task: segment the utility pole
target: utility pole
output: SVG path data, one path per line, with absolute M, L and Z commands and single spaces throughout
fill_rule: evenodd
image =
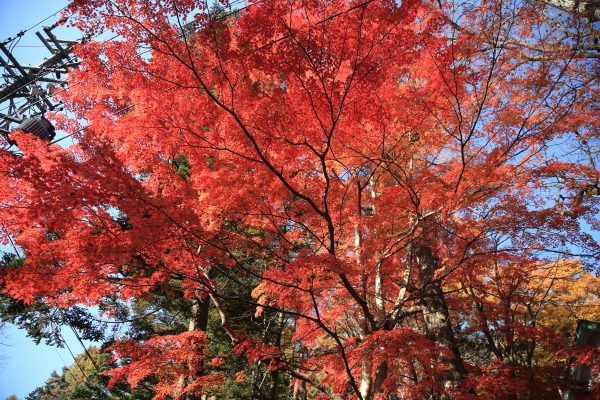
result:
M 53 125 L 44 116 L 45 112 L 57 109 L 61 103 L 55 103 L 50 99 L 54 91 L 66 85 L 66 77 L 69 68 L 75 68 L 80 63 L 70 55 L 76 44 L 82 43 L 84 39 L 76 41 L 60 40 L 52 33 L 53 29 L 60 25 L 63 21 L 59 21 L 51 26 L 43 28 L 43 32 L 35 32 L 39 39 L 52 55 L 35 66 L 21 65 L 13 55 L 8 45 L 13 41 L 24 35 L 25 31 L 20 32 L 15 38 L 10 38 L 0 43 L 0 66 L 5 71 L 2 75 L 4 83 L 0 85 L 0 132 L 8 141 L 11 145 L 15 143 L 8 136 L 19 128 L 44 140 L 51 141 L 55 134 Z

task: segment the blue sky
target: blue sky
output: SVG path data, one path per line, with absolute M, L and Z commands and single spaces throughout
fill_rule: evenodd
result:
M 14 394 L 21 400 L 34 389 L 44 384 L 45 380 L 49 378 L 52 371 L 60 372 L 62 367 L 74 362 L 72 357 L 67 349 L 57 349 L 41 344 L 37 346 L 20 330 L 12 326 L 8 326 L 4 333 L 7 337 L 0 341 L 0 400 Z M 13 37 L 19 32 L 28 29 L 60 10 L 68 4 L 68 0 L 0 0 L 0 41 Z M 50 25 L 58 20 L 58 14 L 28 31 L 21 39 L 13 53 L 21 64 L 36 65 L 50 55 L 34 33 L 44 26 Z M 60 27 L 53 31 L 59 39 L 77 40 L 80 36 L 78 31 L 72 28 Z M 84 350 L 70 331 L 63 329 L 63 334 L 73 353 L 77 355 Z M 5 58 L 4 54 L 0 55 Z

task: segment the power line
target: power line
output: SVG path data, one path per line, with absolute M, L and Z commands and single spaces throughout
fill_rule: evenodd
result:
M 18 39 L 16 43 L 12 46 L 11 50 L 14 48 L 22 36 L 28 31 L 66 9 L 69 6 L 66 6 L 54 13 L 27 29 L 20 32 L 13 38 L 8 38 L 4 43 L 6 44 L 13 40 Z M 9 98 L 12 94 L 17 92 L 22 89 L 23 89 L 32 84 L 37 83 L 41 79 L 53 71 L 46 71 L 48 72 L 42 73 L 35 79 L 15 89 L 11 93 L 0 100 L 1 102 Z M 218 18 L 217 20 L 225 18 L 247 8 L 248 7 L 243 7 L 243 8 L 233 11 Z M 72 62 L 66 62 L 56 66 L 56 69 L 68 66 Z M 244 0 L 235 0 L 229 4 L 232 5 L 246 1 Z M 27 99 L 21 102 L 17 102 L 14 106 L 19 106 L 26 103 Z M 117 35 L 103 41 L 103 44 L 119 36 Z M 42 99 L 30 104 L 33 106 L 45 100 Z M 10 105 L 0 110 L 0 112 L 9 109 Z M 43 46 L 17 46 L 20 47 L 45 47 Z M 58 24 L 62 21 L 60 21 L 55 24 Z M 146 53 L 144 52 L 139 55 Z M 59 92 L 55 94 L 61 93 Z
M 16 92 L 24 88 L 33 83 L 37 82 L 44 77 L 53 71 L 48 71 L 39 76 L 34 80 L 14 90 L 12 93 Z M 250 7 L 242 7 L 221 16 L 216 19 L 218 21 L 222 20 L 241 11 L 248 9 Z M 60 12 L 68 7 L 64 7 L 64 8 L 56 12 L 25 31 L 21 31 L 17 36 L 20 41 L 20 38 L 24 33 Z M 73 62 L 64 62 L 63 64 L 59 64 L 54 68 L 59 68 L 66 67 Z M 108 39 L 103 40 L 101 43 L 105 43 L 114 39 L 120 36 L 117 34 Z M 239 3 L 245 2 L 245 0 L 236 0 L 232 2 L 231 1 L 230 6 Z M 0 102 L 6 100 L 10 95 L 0 99 Z M 149 49 L 139 54 L 142 55 L 150 51 L 152 49 Z M 43 46 L 18 46 L 21 47 L 45 47 Z M 44 100 L 39 100 L 31 105 L 34 105 Z M 9 108 L 9 106 L 1 110 L 0 111 L 3 111 Z M 24 101 L 16 104 L 22 104 L 27 101 Z M 184 36 L 185 32 L 179 35 Z M 128 61 L 127 59 L 122 62 Z
M 2 43 L 7 44 L 16 39 L 20 39 L 25 33 L 39 25 L 52 17 L 66 9 L 69 6 L 66 6 L 61 9 L 40 21 L 34 25 L 27 29 L 19 32 L 14 38 L 8 38 Z M 34 47 L 32 46 L 18 46 L 21 47 Z M 41 47 L 43 46 L 38 46 Z
M 8 99 L 12 94 L 32 84 L 37 82 L 53 71 L 47 71 L 42 74 L 42 72 L 33 80 L 16 89 L 8 95 L 4 97 L 1 101 Z M 243 10 L 248 9 L 248 7 L 242 7 L 218 17 L 216 21 L 222 20 Z M 52 144 L 65 139 L 81 131 L 83 128 L 50 143 Z M 68 61 L 53 67 L 56 69 L 68 66 L 73 62 Z M 34 106 L 40 103 L 44 102 L 45 98 L 42 98 L 34 102 L 30 102 L 31 106 Z M 104 40 L 100 43 L 105 43 L 119 37 L 115 35 L 110 38 Z M 19 106 L 28 102 L 27 100 L 15 103 L 14 107 Z M 68 89 L 63 88 L 52 94 L 54 95 L 59 94 L 67 90 Z M 236 0 L 229 4 L 232 5 L 246 1 L 244 0 Z M 152 50 L 153 49 L 148 49 L 137 55 L 140 56 Z M 10 105 L 0 110 L 0 112 L 8 109 L 12 106 Z M 121 66 L 127 61 L 133 58 L 133 57 L 122 61 Z M 185 37 L 185 32 L 183 32 L 178 36 Z M 77 83 L 68 87 L 71 88 L 79 84 Z M 127 108 L 124 109 L 117 112 L 124 112 Z M 26 31 L 24 31 L 19 34 L 21 35 Z M 120 65 L 116 65 L 117 69 Z M 166 90 L 172 89 L 170 88 Z
M 13 248 L 13 249 L 19 258 L 21 258 L 21 256 L 13 240 L 9 234 L 8 237 L 8 238 Z
M 58 351 L 59 350 L 55 347 L 54 346 L 55 351 L 61 360 L 63 364 L 67 369 L 68 367 L 64 360 Z M 63 336 L 63 340 L 64 342 L 64 338 Z M 62 338 L 62 335 L 61 336 Z
M 74 327 L 69 323 L 69 325 L 74 334 L 83 348 L 85 353 L 92 363 L 98 372 L 100 369 L 96 362 L 90 354 L 87 349 L 87 348 L 83 342 L 83 341 Z
M 336 18 L 346 13 L 367 5 L 376 0 L 367 0 L 363 2 L 343 11 L 327 17 L 317 22 L 314 26 L 320 25 L 325 22 Z M 291 37 L 291 34 L 289 34 L 273 40 L 266 44 L 252 51 L 259 51 L 287 38 Z M 54 144 L 66 139 L 84 130 L 87 126 L 79 129 L 54 141 L 50 142 L 50 144 Z M 243 8 L 230 12 L 218 18 L 217 21 L 237 13 L 241 11 L 249 9 L 249 7 L 243 7 Z M 122 109 L 115 111 L 115 115 L 132 108 L 136 104 L 132 104 Z M 117 37 L 117 34 L 109 39 L 103 41 L 102 43 L 105 43 Z M 174 85 L 162 91 L 165 92 L 172 89 L 177 86 Z M 140 56 L 150 51 L 153 49 L 149 49 L 137 55 Z M 60 94 L 68 89 L 63 89 L 53 94 Z M 244 0 L 235 0 L 232 4 L 243 1 Z M 129 58 L 121 63 L 122 66 L 124 63 L 133 58 Z M 35 105 L 43 100 L 39 100 L 32 105 Z M 69 87 L 71 88 L 80 83 L 77 83 Z M 37 82 L 38 78 L 33 82 Z M 119 67 L 120 65 L 115 66 Z M 4 109 L 0 111 L 6 110 Z
M 0 100 L 1 102 L 9 98 L 12 94 L 17 92 L 20 90 L 25 88 L 30 85 L 38 82 L 53 71 L 40 71 L 39 75 L 33 80 L 15 89 L 9 94 Z M 248 9 L 248 7 L 242 7 L 218 17 L 216 21 L 222 20 L 243 10 Z M 69 60 L 54 67 L 56 69 L 67 67 L 73 63 Z M 51 15 L 32 27 L 28 29 L 29 30 L 68 7 L 64 7 L 64 8 Z M 45 101 L 45 97 L 35 102 L 30 102 L 31 106 L 34 106 Z M 116 34 L 110 38 L 104 40 L 100 43 L 105 43 L 118 37 L 120 35 Z M 236 4 L 245 2 L 245 0 L 236 0 L 230 3 L 230 6 Z M 28 102 L 27 100 L 25 100 L 16 103 L 14 107 L 19 106 Z M 17 36 L 19 39 L 27 30 L 21 32 Z M 137 56 L 140 56 L 150 51 L 151 49 L 142 52 Z M 4 111 L 10 108 L 10 105 L 0 110 L 0 112 Z M 62 89 L 53 94 L 59 94 L 67 89 Z M 180 35 L 181 37 L 185 36 L 184 31 Z M 79 40 L 83 42 L 84 38 Z M 122 62 L 125 63 L 127 59 Z M 42 45 L 37 47 L 43 47 Z
M 75 362 L 82 374 L 87 383 L 91 385 L 91 382 L 88 380 L 87 375 L 68 345 L 68 344 L 61 332 L 60 331 L 60 335 L 64 343 Z
M 5 42 L 0 44 L 0 50 L 7 56 L 7 62 L 0 58 L 0 64 L 6 71 L 6 83 L 0 87 L 0 102 L 8 101 L 7 107 L 3 108 L 2 112 L 8 109 L 6 115 L 0 113 L 1 120 L 0 131 L 4 136 L 11 133 L 10 123 L 25 124 L 22 129 L 34 129 L 36 136 L 42 137 L 46 135 L 51 135 L 54 130 L 49 122 L 42 122 L 43 118 L 31 119 L 23 115 L 35 116 L 44 114 L 48 109 L 53 110 L 57 107 L 46 94 L 49 94 L 38 85 L 39 81 L 49 82 L 48 91 L 52 91 L 56 84 L 65 84 L 65 80 L 61 80 L 60 73 L 67 74 L 67 67 L 76 65 L 70 55 L 73 46 L 77 41 L 60 40 L 51 31 L 58 26 L 61 20 L 51 26 L 42 28 L 46 35 L 36 34 L 52 55 L 36 66 L 21 65 L 12 53 L 12 51 L 22 37 L 23 32 L 7 47 Z M 50 73 L 57 73 L 56 79 L 45 77 Z M 25 102 L 14 101 L 20 97 L 24 98 Z
M 49 70 L 43 71 L 43 66 L 38 73 L 38 76 L 30 81 L 16 88 L 4 97 L 0 99 L 0 103 L 10 98 L 13 94 L 18 92 L 20 90 L 25 88 L 30 85 L 38 82 L 46 76 L 54 72 L 53 70 Z M 54 70 L 67 67 L 74 64 L 70 59 L 66 61 L 53 67 Z M 86 39 L 84 37 L 78 41 L 82 42 Z M 41 100 L 31 104 L 35 105 L 43 100 Z M 111 40 L 117 36 L 112 37 L 106 41 Z M 3 111 L 10 107 L 6 107 L 0 111 Z M 77 43 L 75 40 L 72 44 Z M 16 104 L 21 104 L 20 102 Z
M 52 17 L 66 9 L 69 6 L 66 6 L 64 7 L 58 11 L 47 17 L 34 25 L 23 32 L 24 33 L 34 28 Z

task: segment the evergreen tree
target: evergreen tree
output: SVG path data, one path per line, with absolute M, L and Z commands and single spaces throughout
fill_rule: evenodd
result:
M 110 368 L 110 354 L 96 347 L 89 347 L 86 351 L 76 356 L 72 364 L 63 368 L 60 374 L 54 371 L 44 385 L 36 389 L 27 396 L 25 400 L 119 400 L 125 398 L 136 400 L 148 400 L 155 396 L 145 383 L 139 384 L 134 392 L 127 384 L 122 383 L 111 388 L 107 386 L 109 377 L 98 373 Z

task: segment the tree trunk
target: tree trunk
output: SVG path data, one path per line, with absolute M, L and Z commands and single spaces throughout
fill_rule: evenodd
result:
M 279 377 L 279 369 L 276 369 L 270 372 L 271 376 L 272 384 L 270 390 L 270 394 L 269 396 L 270 400 L 277 400 L 277 392 Z M 277 334 L 275 342 L 275 347 L 280 349 L 281 343 L 281 339 L 283 331 L 284 325 L 284 316 L 283 312 L 279 312 L 278 319 Z
M 374 398 L 377 394 L 381 393 L 382 389 L 383 382 L 384 382 L 388 375 L 388 366 L 387 362 L 383 362 L 378 368 L 377 372 L 373 386 L 373 390 L 371 398 Z
M 437 268 L 434 256 L 430 247 L 418 244 L 413 249 L 416 261 L 420 270 L 423 285 L 421 303 L 426 334 L 429 339 L 450 350 L 453 354 L 441 358 L 437 361 L 451 368 L 435 377 L 435 381 L 440 383 L 445 387 L 458 387 L 464 374 L 460 353 L 453 332 L 449 316 L 449 312 L 440 283 L 434 280 L 434 273 Z M 442 394 L 441 399 L 448 398 Z
M 210 297 L 206 296 L 205 297 L 197 296 L 192 307 L 193 316 L 189 323 L 188 331 L 199 331 L 206 332 L 208 324 L 208 320 L 210 301 Z M 198 396 L 190 394 L 188 394 L 185 400 L 204 400 L 208 399 L 212 400 L 216 400 L 216 396 L 207 397 L 207 395 Z M 200 372 L 194 376 L 190 377 L 190 382 L 202 374 Z
M 306 382 L 302 382 L 299 387 L 297 392 L 293 395 L 293 400 L 307 400 L 306 386 Z
M 590 1 L 568 0 L 541 0 L 541 2 L 549 5 L 553 7 L 569 13 L 575 14 L 581 17 L 587 18 L 594 22 L 600 20 L 600 8 L 597 1 Z

